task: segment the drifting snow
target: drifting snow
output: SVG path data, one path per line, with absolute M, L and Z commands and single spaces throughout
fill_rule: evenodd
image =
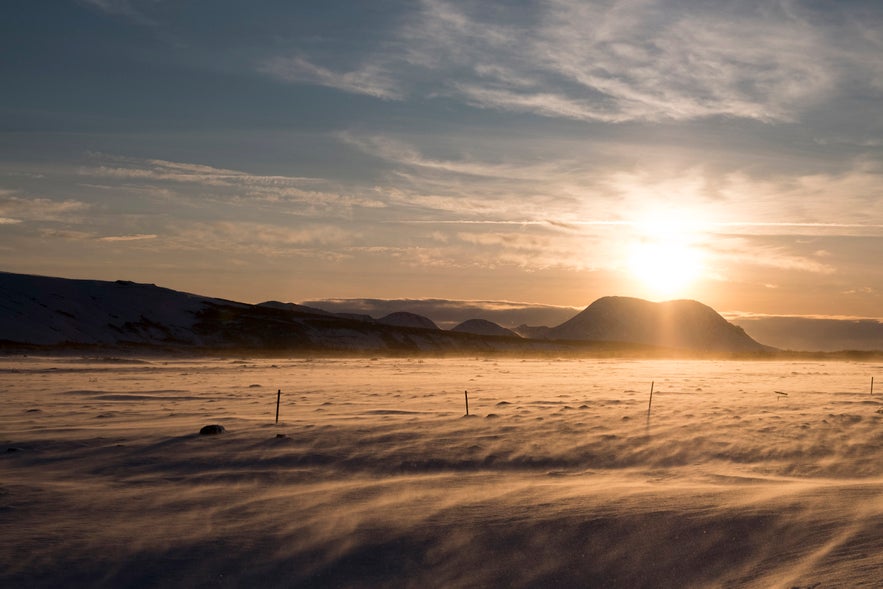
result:
M 883 372 L 883 365 L 809 362 L 422 360 L 159 360 L 6 358 L 0 359 L 0 443 L 0 586 L 181 587 L 208 586 L 315 587 L 823 587 L 877 586 L 883 569 L 883 445 L 881 397 L 869 395 L 869 376 Z M 199 436 L 206 424 L 223 425 L 223 436 Z M 464 419 L 464 389 L 468 391 L 472 419 Z M 280 424 L 274 424 L 277 390 L 281 390 Z M 650 381 L 655 389 L 648 416 Z

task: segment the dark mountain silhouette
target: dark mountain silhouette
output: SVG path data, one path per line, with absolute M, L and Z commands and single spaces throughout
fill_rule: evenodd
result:
M 679 300 L 657 303 L 631 297 L 602 297 L 573 318 L 550 330 L 549 337 L 556 339 L 627 342 L 671 348 L 713 352 L 756 352 L 772 349 L 755 341 L 740 328 L 728 322 L 710 307 L 693 300 Z
M 521 337 L 517 333 L 490 321 L 482 319 L 469 319 L 452 328 L 451 331 L 475 334 L 476 335 L 492 336 Z
M 658 304 L 618 297 L 601 298 L 577 316 L 555 328 L 542 330 L 544 339 L 524 339 L 494 323 L 479 319 L 464 322 L 454 330 L 441 330 L 429 318 L 409 312 L 392 313 L 376 320 L 366 315 L 341 315 L 307 306 L 271 301 L 255 305 L 191 294 L 147 284 L 124 281 L 75 280 L 0 272 L 0 345 L 7 349 L 38 347 L 60 349 L 83 347 L 106 349 L 203 350 L 416 353 L 590 353 L 648 355 L 668 353 L 663 348 L 730 354 L 768 350 L 704 305 L 691 300 Z
M 359 314 L 380 317 L 395 312 L 405 311 L 428 317 L 442 329 L 449 329 L 469 319 L 481 318 L 509 328 L 520 324 L 535 325 L 557 325 L 574 316 L 580 310 L 575 308 L 560 306 L 499 300 L 406 299 L 378 299 L 360 298 L 358 299 L 325 299 L 301 301 L 301 304 L 320 309 L 339 315 L 348 314 Z
M 277 309 L 300 312 L 303 313 L 316 314 L 330 316 L 336 314 L 319 309 L 311 307 L 300 305 L 293 303 L 285 303 L 277 301 L 267 301 L 258 304 L 257 307 L 263 307 Z
M 559 345 L 547 342 L 511 341 L 440 330 L 429 320 L 412 313 L 388 318 L 406 325 L 387 325 L 366 316 L 340 316 L 317 309 L 289 303 L 270 302 L 254 305 L 180 292 L 153 285 L 124 281 L 77 280 L 0 272 L 0 347 L 7 349 L 78 350 L 217 351 L 370 353 L 473 353 L 477 352 L 556 353 L 596 349 L 591 345 Z
M 751 335 L 780 349 L 789 350 L 815 350 L 829 352 L 844 350 L 872 351 L 883 350 L 883 322 L 875 319 L 862 319 L 772 316 L 732 318 L 733 323 L 743 328 Z
M 429 318 L 414 313 L 406 312 L 394 312 L 378 319 L 377 322 L 384 325 L 438 330 L 438 326 Z
M 551 330 L 553 329 L 545 325 L 541 326 L 531 326 L 526 324 L 522 324 L 514 328 L 512 330 L 522 337 L 534 339 L 551 339 Z

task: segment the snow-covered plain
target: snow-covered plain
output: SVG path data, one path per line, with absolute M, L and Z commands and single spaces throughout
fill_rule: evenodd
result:
M 713 587 L 880 587 L 883 579 L 883 367 L 880 363 L 495 359 L 107 359 L 3 357 L 0 368 L 0 587 Z M 219 436 L 199 436 L 201 426 L 217 423 L 228 429 Z M 870 377 L 877 375 L 880 395 L 870 395 Z M 278 389 L 282 390 L 279 425 L 274 423 Z M 464 390 L 468 390 L 471 417 L 464 417 Z

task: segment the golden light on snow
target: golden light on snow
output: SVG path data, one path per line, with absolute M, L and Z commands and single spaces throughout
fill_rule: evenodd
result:
M 610 587 L 737 587 L 745 589 L 878 586 L 883 562 L 883 452 L 879 395 L 869 395 L 870 363 L 789 360 L 752 363 L 747 361 L 525 358 L 181 358 L 53 358 L 0 356 L 4 401 L 0 406 L 0 522 L 0 587 L 140 586 L 319 587 Z M 207 424 L 223 424 L 225 433 L 209 437 L 196 433 Z M 278 392 L 282 391 L 280 419 L 275 423 Z M 467 387 L 471 419 L 464 418 Z

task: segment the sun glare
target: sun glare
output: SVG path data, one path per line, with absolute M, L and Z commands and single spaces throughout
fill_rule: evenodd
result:
M 696 231 L 681 220 L 666 221 L 658 219 L 652 222 L 635 224 L 639 231 L 629 249 L 627 262 L 628 270 L 632 277 L 641 287 L 642 295 L 656 300 L 693 297 L 691 290 L 704 272 L 703 255 L 696 243 Z
M 629 260 L 629 271 L 654 298 L 675 298 L 687 295 L 690 287 L 701 274 L 701 261 L 698 251 L 685 244 L 648 242 L 644 242 L 635 245 L 632 249 Z

